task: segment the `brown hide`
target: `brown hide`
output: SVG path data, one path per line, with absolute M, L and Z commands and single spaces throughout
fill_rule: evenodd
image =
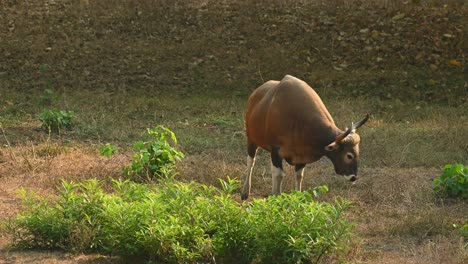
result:
M 280 151 L 280 156 L 285 159 L 291 164 L 305 164 L 314 162 L 325 154 L 324 147 L 334 141 L 337 135 L 343 132 L 336 126 L 331 116 L 319 96 L 307 83 L 292 76 L 287 75 L 280 81 L 270 81 L 257 88 L 249 98 L 246 113 L 246 129 L 249 147 L 253 144 L 270 151 L 272 147 L 278 147 Z

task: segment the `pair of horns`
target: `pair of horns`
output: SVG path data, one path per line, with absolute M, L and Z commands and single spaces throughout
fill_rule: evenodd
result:
M 347 128 L 346 131 L 336 137 L 335 141 L 326 146 L 325 145 L 325 150 L 330 151 L 337 149 L 342 142 L 350 133 L 354 133 L 356 129 L 360 127 L 366 123 L 369 118 L 369 114 L 366 114 L 366 117 L 358 122 L 352 124 L 351 128 Z
M 343 133 L 337 136 L 335 140 L 335 143 L 339 144 L 340 143 L 351 133 L 354 133 L 356 129 L 357 129 L 363 125 L 367 122 L 370 116 L 368 113 L 367 113 L 365 118 L 356 123 L 352 123 L 352 124 L 351 128 L 345 129 L 347 130 Z

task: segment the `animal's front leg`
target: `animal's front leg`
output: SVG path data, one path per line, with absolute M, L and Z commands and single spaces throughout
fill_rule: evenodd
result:
M 271 153 L 271 160 L 272 182 L 273 184 L 272 189 L 273 195 L 278 195 L 281 193 L 282 189 L 282 181 L 285 174 L 283 170 L 282 161 L 282 159 L 279 154 L 279 148 L 273 147 Z
M 250 194 L 251 186 L 251 178 L 255 161 L 255 155 L 253 158 L 248 155 L 247 158 L 247 171 L 244 179 L 244 183 L 242 192 L 241 197 L 242 200 L 246 200 Z
M 247 167 L 247 171 L 244 180 L 243 191 L 242 189 L 241 198 L 242 200 L 246 200 L 250 194 L 251 186 L 251 179 L 253 168 L 255 164 L 256 152 L 257 154 L 258 147 L 257 145 L 249 141 L 248 146 Z
M 295 167 L 295 190 L 297 191 L 301 191 L 302 187 L 303 174 L 304 172 L 305 164 L 296 164 Z

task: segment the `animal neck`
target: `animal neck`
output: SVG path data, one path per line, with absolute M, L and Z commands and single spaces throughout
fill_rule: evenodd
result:
M 310 143 L 311 147 L 313 144 L 313 149 L 315 153 L 314 155 L 318 157 L 325 156 L 328 154 L 324 147 L 333 142 L 339 134 L 344 133 L 332 123 L 329 124 L 325 124 L 318 126 L 311 125 L 306 129 L 307 131 L 306 135 L 307 139 Z

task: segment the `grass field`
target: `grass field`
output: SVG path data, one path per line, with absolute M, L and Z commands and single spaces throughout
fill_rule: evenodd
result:
M 188 156 L 178 165 L 179 180 L 193 180 L 212 185 L 218 185 L 218 178 L 234 177 L 241 180 L 245 172 L 245 138 L 243 127 L 244 98 L 237 96 L 223 96 L 195 95 L 188 97 L 175 94 L 162 94 L 156 97 L 122 94 L 109 95 L 95 90 L 93 94 L 69 92 L 65 103 L 62 98 L 57 104 L 62 108 L 66 106 L 76 112 L 76 125 L 73 130 L 51 135 L 44 131 L 36 117 L 40 107 L 37 102 L 30 101 L 31 108 L 13 121 L 2 120 L 3 132 L 0 169 L 2 219 L 13 216 L 20 206 L 16 191 L 20 186 L 46 196 L 52 194 L 62 178 L 75 181 L 91 178 L 104 179 L 123 177 L 122 167 L 130 163 L 133 143 L 140 138 L 146 127 L 162 124 L 174 130 L 179 137 L 179 148 Z M 334 174 L 331 162 L 324 159 L 307 167 L 304 188 L 308 189 L 318 185 L 328 185 L 331 191 L 323 199 L 340 196 L 352 201 L 354 206 L 348 217 L 356 223 L 355 238 L 350 242 L 349 261 L 368 263 L 443 263 L 460 263 L 467 257 L 466 246 L 452 224 L 462 224 L 466 217 L 467 205 L 463 202 L 448 202 L 436 199 L 431 188 L 432 179 L 440 175 L 443 164 L 463 161 L 468 147 L 464 138 L 468 137 L 466 127 L 454 113 L 467 114 L 465 109 L 442 106 L 423 106 L 418 109 L 422 114 L 406 114 L 414 105 L 400 105 L 398 113 L 379 114 L 379 107 L 371 100 L 360 100 L 353 103 L 340 100 L 330 100 L 325 102 L 340 126 L 345 126 L 351 120 L 356 120 L 365 108 L 374 114 L 372 120 L 361 129 L 362 142 L 361 171 L 360 179 L 354 184 L 350 184 Z M 260 153 L 253 179 L 253 195 L 260 198 L 271 193 L 271 181 L 269 169 L 269 157 L 265 151 Z M 118 153 L 109 159 L 98 156 L 98 147 L 107 142 L 117 145 Z M 28 259 L 28 254 L 3 249 L 6 259 Z M 287 167 L 285 190 L 290 191 L 293 187 L 292 168 Z M 9 237 L 2 237 L 2 245 L 6 245 Z M 33 259 L 45 253 L 31 253 Z
M 390 5 L 383 9 L 347 6 L 336 0 L 338 10 L 326 5 L 305 7 L 303 1 L 277 1 L 265 10 L 271 16 L 260 16 L 261 6 L 242 1 L 237 5 L 228 1 L 223 5 L 184 5 L 170 5 L 172 9 L 164 19 L 164 12 L 143 1 L 134 9 L 132 0 L 103 12 L 103 7 L 109 7 L 109 2 L 78 1 L 23 3 L 0 3 L 0 21 L 10 27 L 1 29 L 0 53 L 6 55 L 0 65 L 0 221 L 15 216 L 21 206 L 17 191 L 21 186 L 42 195 L 54 195 L 56 186 L 63 179 L 78 181 L 93 178 L 107 180 L 124 176 L 122 168 L 131 162 L 133 144 L 141 138 L 147 128 L 162 124 L 174 131 L 178 138 L 178 147 L 187 157 L 177 166 L 178 178 L 218 186 L 218 178 L 242 178 L 246 170 L 244 115 L 246 100 L 251 91 L 268 79 L 280 79 L 286 74 L 298 75 L 317 90 L 339 127 L 345 128 L 368 112 L 372 114 L 371 120 L 360 129 L 361 141 L 360 174 L 357 182 L 350 184 L 334 174 L 332 163 L 325 158 L 306 167 L 303 188 L 308 189 L 318 185 L 328 185 L 330 190 L 322 199 L 329 201 L 340 195 L 354 204 L 346 217 L 356 225 L 345 254 L 327 259 L 327 263 L 463 263 L 468 261 L 467 239 L 453 226 L 463 224 L 468 218 L 467 201 L 439 199 L 432 192 L 432 180 L 440 175 L 445 164 L 468 163 L 468 95 L 466 67 L 466 30 L 463 26 L 466 6 L 457 7 L 437 5 L 412 8 L 397 1 L 382 1 Z M 44 251 L 23 251 L 8 248 L 11 237 L 0 229 L 0 263 L 119 263 L 116 257 Z M 74 127 L 59 134 L 45 132 L 38 117 L 41 112 L 53 108 L 75 111 Z M 265 197 L 271 193 L 271 178 L 268 153 L 260 151 L 252 180 L 253 197 Z M 107 142 L 117 146 L 117 153 L 108 159 L 99 156 L 98 148 Z M 287 176 L 283 185 L 286 193 L 294 188 L 293 169 L 286 165 Z M 310 32 L 310 39 L 291 39 L 292 35 L 300 33 L 307 37 L 306 23 L 315 25 L 317 31 Z M 285 8 L 283 2 L 301 5 Z M 365 34 L 370 34 L 370 40 L 360 37 Z M 250 20 L 243 20 L 243 11 Z M 368 25 L 375 18 L 376 26 Z M 265 37 L 258 37 L 266 29 Z

